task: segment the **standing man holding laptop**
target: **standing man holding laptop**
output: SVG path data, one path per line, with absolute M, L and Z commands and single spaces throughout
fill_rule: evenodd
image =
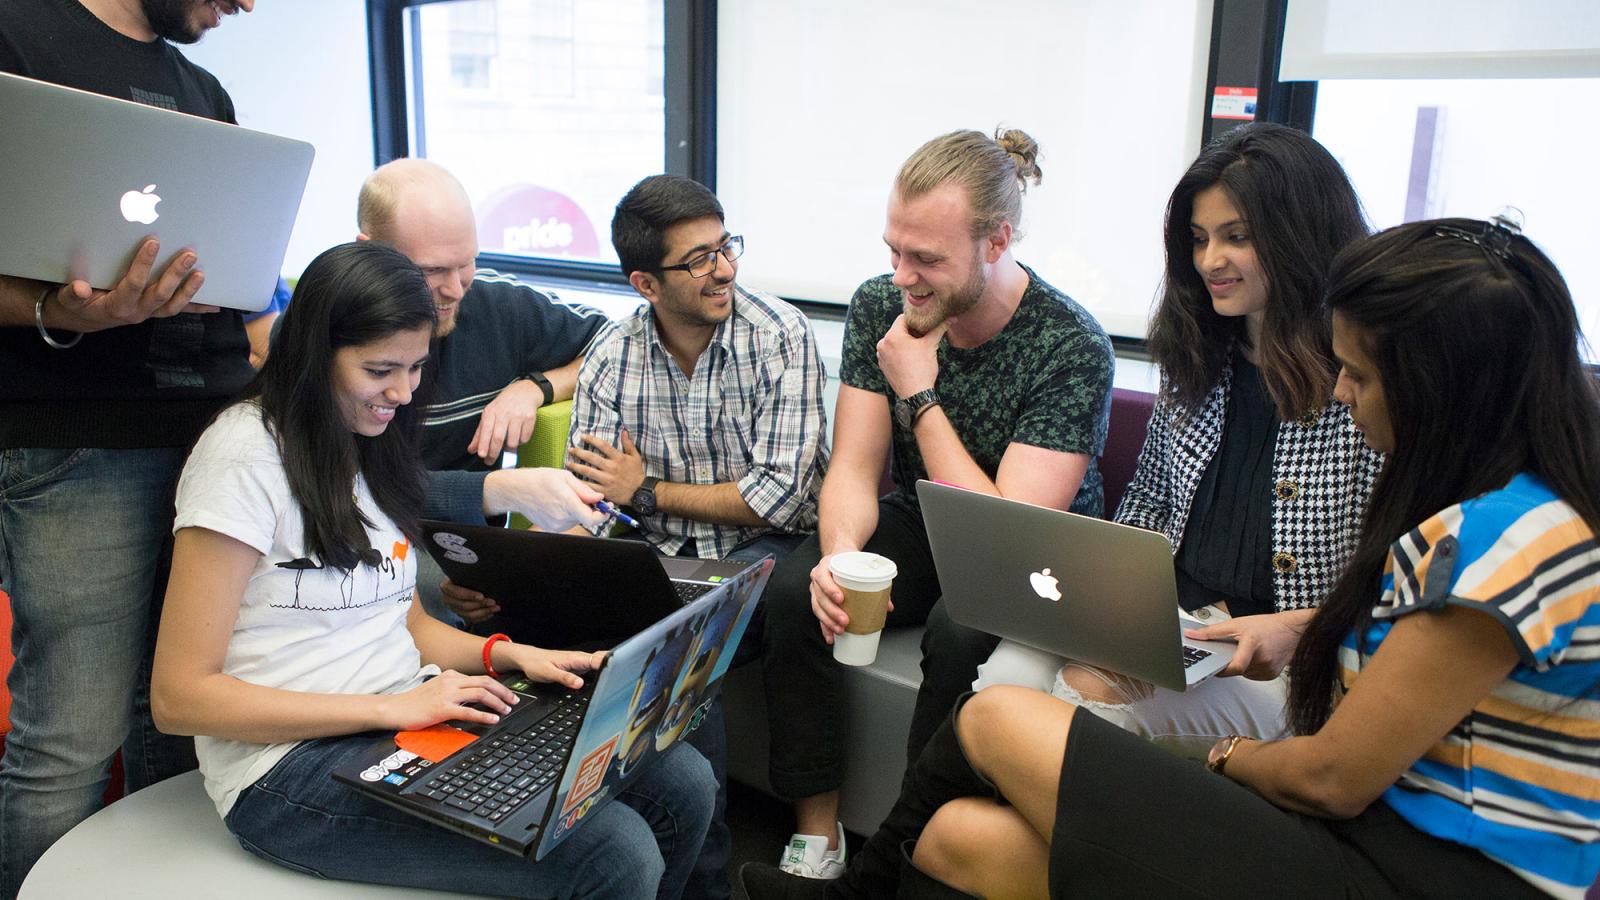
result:
M 189 306 L 204 279 L 203 262 L 188 250 L 157 269 L 158 242 L 146 239 L 120 282 L 101 292 L 80 281 L 58 286 L 0 275 L 0 586 L 11 595 L 16 662 L 10 676 L 12 729 L 0 767 L 0 896 L 13 897 L 35 861 L 54 841 L 97 808 L 111 758 L 126 737 L 124 762 L 130 791 L 194 766 L 192 748 L 156 733 L 144 707 L 136 722 L 134 696 L 148 676 L 149 636 L 170 550 L 174 486 L 188 445 L 212 416 L 252 376 L 245 331 L 237 311 Z M 234 106 L 216 79 L 184 58 L 172 43 L 194 43 L 224 15 L 254 7 L 246 0 L 11 0 L 0 23 L 0 71 L 233 123 Z M 85 133 L 85 141 L 114 141 L 114 135 Z M 218 160 L 218 180 L 226 181 L 228 160 Z
M 847 623 L 840 589 L 830 573 L 831 556 L 865 549 L 896 563 L 889 626 L 928 624 L 923 641 L 923 678 L 910 727 L 908 759 L 913 759 L 1000 639 L 955 624 L 944 611 L 914 484 L 924 477 L 1043 506 L 1099 516 L 1104 501 L 1095 460 L 1106 438 L 1112 366 L 1111 345 L 1099 325 L 1081 306 L 1013 259 L 1025 183 L 1038 182 L 1037 145 L 1023 132 L 1010 129 L 991 138 L 977 131 L 957 131 L 927 142 L 901 167 L 890 196 L 884 238 L 895 271 L 861 284 L 847 311 L 833 461 L 822 488 L 818 533 L 779 563 L 767 594 L 764 670 L 772 750 L 768 773 L 775 792 L 795 801 L 798 829 L 779 859 L 783 870 L 810 878 L 838 878 L 844 868 L 843 828 L 836 820 L 844 771 L 845 680 L 828 647 Z M 879 498 L 878 488 L 886 454 L 892 452 L 896 491 Z

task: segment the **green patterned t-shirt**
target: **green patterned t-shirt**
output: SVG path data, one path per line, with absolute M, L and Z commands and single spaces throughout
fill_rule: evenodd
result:
M 1024 266 L 1030 281 L 1012 319 L 997 335 L 974 349 L 953 348 L 944 339 L 937 350 L 939 373 L 936 383 L 944 411 L 975 463 L 992 479 L 1009 444 L 1020 443 L 1056 451 L 1100 456 L 1107 434 L 1113 363 L 1111 344 L 1098 322 L 1071 298 L 1046 283 Z M 840 378 L 844 384 L 883 395 L 891 406 L 894 396 L 878 365 L 876 346 L 902 311 L 903 293 L 885 275 L 865 281 L 853 296 L 847 313 Z M 912 431 L 893 424 L 895 497 L 916 509 L 915 482 L 928 474 Z M 1103 510 L 1102 478 L 1093 459 L 1069 510 L 1099 517 Z

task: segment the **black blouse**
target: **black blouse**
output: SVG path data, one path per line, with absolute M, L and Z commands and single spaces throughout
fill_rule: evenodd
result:
M 1232 360 L 1232 378 L 1221 445 L 1209 463 L 1194 496 L 1184 535 L 1175 559 L 1180 606 L 1188 610 L 1224 600 L 1232 616 L 1274 612 L 1271 533 L 1274 450 L 1280 421 L 1259 369 L 1236 351 Z

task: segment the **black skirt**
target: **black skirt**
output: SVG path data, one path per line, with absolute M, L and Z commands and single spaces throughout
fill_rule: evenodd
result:
M 1258 897 L 1375 898 L 1544 897 L 1543 892 L 1473 848 L 1427 835 L 1410 825 L 1380 800 L 1352 820 L 1328 820 L 1281 810 L 1246 787 L 1169 753 L 1080 709 L 1075 715 L 1062 765 L 1050 857 L 1049 885 L 1052 898 L 1214 897 L 1229 900 Z

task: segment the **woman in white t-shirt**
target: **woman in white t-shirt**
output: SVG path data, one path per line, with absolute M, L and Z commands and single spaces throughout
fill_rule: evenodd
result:
M 328 777 L 341 761 L 371 746 L 372 732 L 420 729 L 449 719 L 494 723 L 516 696 L 484 672 L 484 641 L 426 616 L 414 597 L 423 480 L 416 449 L 421 425 L 411 401 L 420 381 L 436 319 L 428 287 L 416 265 L 385 245 L 367 242 L 337 246 L 312 261 L 299 284 L 268 363 L 240 402 L 224 410 L 197 441 L 179 482 L 172 571 L 156 655 L 153 691 L 154 715 L 164 731 L 194 735 L 206 789 L 243 847 L 276 863 L 331 878 L 523 897 L 677 897 L 707 830 L 715 788 L 708 765 L 691 747 L 680 743 L 543 861 L 532 863 L 392 809 Z M 576 688 L 599 661 L 596 654 L 553 651 L 502 641 L 491 644 L 493 667 Z M 584 513 L 541 524 L 557 528 L 596 524 L 602 515 L 583 506 Z

